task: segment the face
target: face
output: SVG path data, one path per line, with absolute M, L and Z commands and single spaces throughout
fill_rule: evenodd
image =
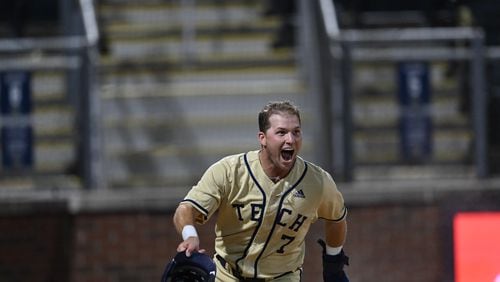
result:
M 264 159 L 266 165 L 270 166 L 273 171 L 281 174 L 286 173 L 292 168 L 302 144 L 302 133 L 300 123 L 297 116 L 284 113 L 272 114 L 269 119 L 270 127 L 266 132 L 259 132 L 259 138 Z

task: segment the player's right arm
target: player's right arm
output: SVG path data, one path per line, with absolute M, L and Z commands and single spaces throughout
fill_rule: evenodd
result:
M 181 203 L 177 208 L 174 215 L 173 219 L 175 227 L 178 233 L 182 235 L 183 241 L 178 245 L 177 250 L 179 252 L 185 251 L 188 257 L 194 252 L 203 252 L 205 251 L 200 249 L 200 241 L 198 235 L 194 226 L 195 220 L 198 217 L 202 214 L 191 205 L 186 203 Z
M 193 186 L 184 199 L 178 206 L 174 215 L 174 224 L 179 234 L 182 234 L 183 242 L 180 243 L 177 250 L 180 252 L 185 251 L 187 256 L 196 251 L 201 252 L 205 251 L 200 249 L 200 242 L 194 225 L 195 223 L 202 224 L 206 222 L 217 210 L 223 194 L 223 188 L 228 185 L 227 176 L 227 160 L 222 160 L 209 167 L 200 180 L 197 185 Z

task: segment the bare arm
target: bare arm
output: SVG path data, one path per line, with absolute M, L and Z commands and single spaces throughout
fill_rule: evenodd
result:
M 349 259 L 342 250 L 343 244 L 345 243 L 347 228 L 347 223 L 345 219 L 338 222 L 329 221 L 325 222 L 326 247 L 324 241 L 320 240 L 318 242 L 323 246 L 323 281 L 334 281 L 338 282 L 343 281 L 349 281 L 345 272 L 344 271 L 344 265 L 349 265 Z
M 345 219 L 343 220 L 338 222 L 328 221 L 325 222 L 325 233 L 326 242 L 327 246 L 334 247 L 338 247 L 342 246 L 345 242 L 347 230 L 347 223 Z
M 180 204 L 177 208 L 175 212 L 173 220 L 174 220 L 174 224 L 178 233 L 181 234 L 182 230 L 185 225 L 194 225 L 196 216 L 200 213 L 189 204 L 185 204 Z
M 177 251 L 180 252 L 185 251 L 188 257 L 193 252 L 199 251 L 200 252 L 204 252 L 204 250 L 200 249 L 200 243 L 199 238 L 197 234 L 191 234 L 187 236 L 183 234 L 186 226 L 192 226 L 194 229 L 195 218 L 201 215 L 199 211 L 198 211 L 189 204 L 180 204 L 176 210 L 173 220 L 176 229 L 179 234 L 183 235 L 183 241 L 178 246 Z

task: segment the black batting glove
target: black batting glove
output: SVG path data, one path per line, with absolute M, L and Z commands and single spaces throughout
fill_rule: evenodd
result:
M 323 276 L 324 282 L 350 282 L 346 275 L 343 269 L 345 265 L 349 265 L 349 258 L 345 255 L 343 249 L 339 254 L 335 255 L 330 255 L 326 254 L 326 244 L 322 239 L 318 239 L 318 243 L 322 246 L 323 250 L 322 254 L 323 264 Z

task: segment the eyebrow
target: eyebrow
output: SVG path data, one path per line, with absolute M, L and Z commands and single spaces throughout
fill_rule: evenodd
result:
M 288 128 L 284 127 L 277 127 L 276 130 L 288 130 Z M 291 129 L 293 130 L 301 129 L 301 126 L 298 126 L 293 128 Z

